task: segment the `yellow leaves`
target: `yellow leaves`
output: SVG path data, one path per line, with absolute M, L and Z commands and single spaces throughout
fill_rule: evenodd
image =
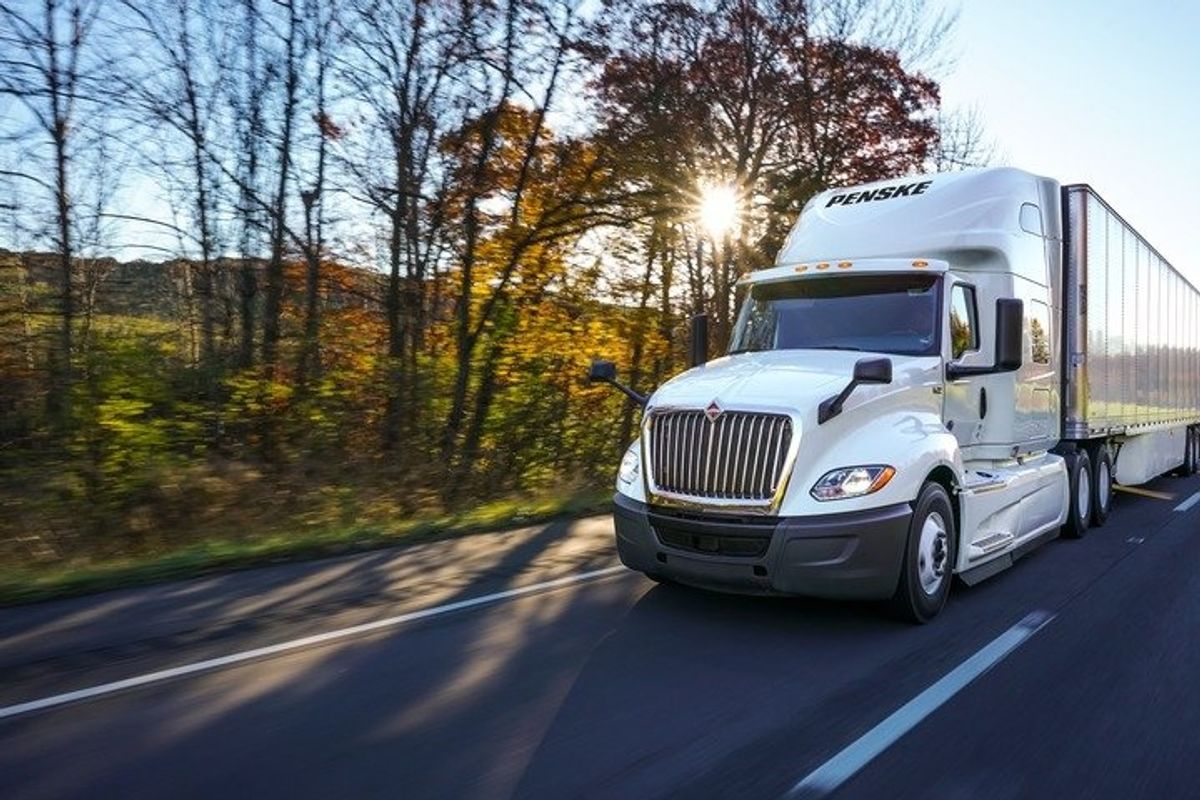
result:
M 296 391 L 292 385 L 276 380 L 269 380 L 259 370 L 245 370 L 225 378 L 225 385 L 229 395 L 228 404 L 232 413 L 240 413 L 255 416 L 283 410 Z

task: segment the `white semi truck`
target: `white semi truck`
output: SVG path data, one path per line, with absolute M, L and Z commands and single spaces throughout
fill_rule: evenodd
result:
M 590 378 L 612 383 L 645 405 L 641 430 L 620 464 L 614 512 L 618 550 L 624 564 L 657 579 L 737 592 L 888 599 L 902 615 L 923 623 L 944 606 L 954 574 L 970 585 L 1000 571 L 1041 542 L 1062 533 L 1073 538 L 1106 521 L 1116 484 L 1138 485 L 1165 473 L 1193 474 L 1200 459 L 1200 293 L 1087 185 L 1065 185 L 1015 169 L 1001 168 L 893 180 L 824 192 L 808 202 L 772 267 L 753 272 L 742 281 L 744 297 L 726 356 L 704 363 L 705 325 L 693 325 L 693 367 L 645 397 L 617 383 L 613 362 L 595 361 Z

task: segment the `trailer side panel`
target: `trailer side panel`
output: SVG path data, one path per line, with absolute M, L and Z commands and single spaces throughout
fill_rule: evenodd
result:
M 1200 292 L 1086 184 L 1064 187 L 1066 296 L 1064 331 L 1066 339 L 1063 402 L 1063 429 L 1065 438 L 1077 440 L 1200 421 Z

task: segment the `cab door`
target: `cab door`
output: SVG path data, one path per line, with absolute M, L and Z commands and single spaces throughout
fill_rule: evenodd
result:
M 969 366 L 982 365 L 979 308 L 976 287 L 966 282 L 956 281 L 950 285 L 947 298 L 948 346 L 943 348 L 948 362 Z M 981 441 L 984 418 L 988 401 L 985 376 L 967 376 L 944 381 L 943 419 L 947 428 L 956 438 L 960 448 L 969 448 Z

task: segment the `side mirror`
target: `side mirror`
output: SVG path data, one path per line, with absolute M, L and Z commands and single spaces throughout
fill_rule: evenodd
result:
M 616 378 L 616 367 L 613 361 L 595 359 L 592 361 L 588 375 L 589 382 L 613 382 Z
M 853 382 L 861 384 L 889 384 L 893 381 L 892 374 L 893 363 L 889 358 L 876 358 L 874 359 L 862 359 L 856 362 L 853 374 Z
M 997 371 L 1007 372 L 1019 370 L 1023 363 L 1023 303 L 1020 299 L 1004 298 L 997 300 L 996 314 L 997 318 L 995 363 Z
M 644 407 L 648 401 L 648 396 L 637 392 L 616 380 L 616 367 L 613 361 L 594 359 L 591 363 L 588 375 L 589 382 L 603 382 L 611 385 L 626 395 L 635 402 Z
M 691 321 L 689 349 L 689 364 L 693 367 L 704 364 L 708 359 L 708 346 L 709 342 L 708 325 L 709 319 L 707 314 L 694 315 Z
M 890 384 L 892 380 L 892 361 L 887 358 L 859 359 L 855 364 L 851 380 L 839 394 L 822 401 L 818 409 L 818 424 L 823 424 L 841 413 L 845 401 L 859 384 Z

